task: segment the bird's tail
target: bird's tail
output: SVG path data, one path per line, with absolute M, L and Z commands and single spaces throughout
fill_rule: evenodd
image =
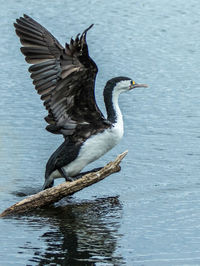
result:
M 46 172 L 45 175 L 45 181 L 43 185 L 42 190 L 43 190 L 53 187 L 54 183 L 54 179 L 50 177 L 52 176 L 50 175 Z

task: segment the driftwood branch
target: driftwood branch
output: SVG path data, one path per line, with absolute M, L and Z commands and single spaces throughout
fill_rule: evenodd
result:
M 83 189 L 84 188 L 89 186 L 102 180 L 113 173 L 117 172 L 121 169 L 119 165 L 122 160 L 126 155 L 128 151 L 126 151 L 121 154 L 117 156 L 117 157 L 114 161 L 109 163 L 99 171 L 90 173 L 85 175 L 81 178 L 72 182 L 65 182 L 57 186 L 47 189 L 36 194 L 30 196 L 15 204 L 8 208 L 0 214 L 0 217 L 21 213 L 25 213 L 40 207 L 54 203 L 69 195 L 71 195 Z

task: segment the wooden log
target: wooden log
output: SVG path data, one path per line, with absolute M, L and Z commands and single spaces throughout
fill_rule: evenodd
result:
M 119 164 L 129 151 L 126 151 L 121 154 L 117 156 L 117 157 L 114 161 L 109 163 L 104 167 L 100 170 L 96 172 L 91 172 L 85 175 L 79 179 L 72 182 L 65 182 L 59 185 L 42 191 L 36 194 L 30 196 L 24 199 L 8 208 L 0 214 L 0 217 L 3 217 L 20 213 L 25 213 L 40 207 L 54 203 L 69 195 L 71 195 L 83 189 L 84 188 L 89 186 L 102 180 L 113 173 L 117 172 L 121 169 Z

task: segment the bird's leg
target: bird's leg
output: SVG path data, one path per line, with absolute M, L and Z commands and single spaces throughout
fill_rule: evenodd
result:
M 98 167 L 100 168 L 95 168 L 89 171 L 83 172 L 75 176 L 73 176 L 74 181 L 75 180 L 79 179 L 85 175 L 89 173 L 96 172 L 102 169 L 104 167 Z
M 66 181 L 70 181 L 70 182 L 74 181 L 71 177 L 67 176 L 67 175 L 64 169 L 62 168 L 58 169 L 58 170 L 62 177 L 64 177 Z

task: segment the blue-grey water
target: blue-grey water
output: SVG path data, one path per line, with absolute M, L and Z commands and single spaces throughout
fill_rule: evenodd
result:
M 112 1 L 82 0 L 72 1 L 62 0 L 58 1 L 50 0 L 39 1 L 35 0 L 1 1 L 0 20 L 0 88 L 0 212 L 20 200 L 27 194 L 32 194 L 40 190 L 43 183 L 45 165 L 48 158 L 62 141 L 62 137 L 51 135 L 44 129 L 46 125 L 43 119 L 46 113 L 29 77 L 25 61 L 19 50 L 20 45 L 14 31 L 13 24 L 15 19 L 25 13 L 33 17 L 50 30 L 62 44 L 94 22 L 95 26 L 88 34 L 88 40 L 91 57 L 95 60 L 99 68 L 96 89 L 97 100 L 101 109 L 105 112 L 102 96 L 102 90 L 107 80 L 115 76 L 125 75 L 131 77 L 138 83 L 148 83 L 149 89 L 137 89 L 120 97 L 120 105 L 123 112 L 125 125 L 125 135 L 120 144 L 106 155 L 86 169 L 101 166 L 113 159 L 121 152 L 128 149 L 129 153 L 122 163 L 121 173 L 114 174 L 102 181 L 44 210 L 39 210 L 29 214 L 0 220 L 0 265 L 120 265 L 137 266 L 146 265 L 155 266 L 160 265 L 200 265 L 200 177 L 199 173 L 200 147 L 199 105 L 200 95 L 199 69 L 200 65 L 200 4 L 198 0 L 180 0 Z

